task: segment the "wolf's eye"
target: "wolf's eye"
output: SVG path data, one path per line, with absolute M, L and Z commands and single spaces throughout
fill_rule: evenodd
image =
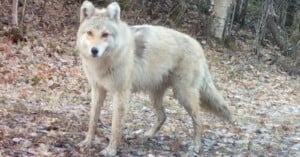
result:
M 102 38 L 106 38 L 110 35 L 106 32 L 103 32 L 101 36 Z
M 92 31 L 88 31 L 87 33 L 89 36 L 93 36 L 93 35 Z

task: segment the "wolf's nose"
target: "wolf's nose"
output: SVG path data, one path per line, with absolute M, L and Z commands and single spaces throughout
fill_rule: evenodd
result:
M 94 57 L 95 56 L 98 54 L 98 49 L 95 47 L 94 46 L 91 50 L 91 51 Z

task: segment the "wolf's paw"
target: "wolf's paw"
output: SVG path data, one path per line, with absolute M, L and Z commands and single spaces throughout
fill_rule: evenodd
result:
M 110 148 L 109 146 L 107 147 L 99 153 L 103 154 L 101 155 L 108 156 L 115 156 L 117 153 L 117 149 L 115 148 Z
M 91 147 L 92 141 L 92 139 L 87 137 L 88 138 L 86 138 L 77 145 L 82 148 L 87 148 Z

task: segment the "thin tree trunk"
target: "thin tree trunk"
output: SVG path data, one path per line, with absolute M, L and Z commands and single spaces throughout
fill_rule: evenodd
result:
M 23 5 L 21 18 L 20 23 L 21 27 L 22 26 L 24 21 L 25 16 L 25 12 L 26 8 L 27 0 L 24 0 Z
M 240 14 L 240 24 L 242 28 L 245 24 L 246 15 L 248 8 L 248 0 L 244 0 L 244 3 L 242 5 L 242 10 Z
M 288 43 L 286 38 L 285 37 L 285 33 L 281 28 L 275 21 L 273 16 L 270 15 L 268 18 L 267 23 L 267 28 L 269 29 L 273 36 L 275 41 L 279 47 L 279 48 L 283 50 L 287 48 L 287 43 Z
M 12 24 L 13 26 L 18 27 L 18 0 L 13 0 L 12 11 Z
M 235 18 L 235 14 L 237 5 L 238 4 L 234 1 L 233 11 L 231 15 L 232 15 L 231 20 L 230 18 L 230 23 L 228 31 L 229 34 L 232 30 L 233 23 Z
M 248 4 L 248 0 L 236 0 L 236 8 L 235 17 L 235 21 L 239 23 L 241 27 L 244 26 L 245 22 L 246 13 L 247 13 Z
M 228 9 L 230 8 L 232 1 L 233 0 L 215 0 L 215 8 L 214 6 L 215 17 L 213 26 L 212 30 L 213 28 L 214 35 L 216 38 L 223 39 L 224 35 L 224 33 L 226 26 L 226 22 L 228 14 Z
M 282 3 L 282 7 L 280 11 L 280 24 L 283 28 L 285 26 L 286 22 L 287 12 L 288 6 L 288 2 L 287 1 L 283 1 Z
M 293 26 L 293 28 L 296 30 L 294 31 L 299 31 L 300 29 L 300 7 L 298 7 L 298 9 L 294 15 Z
M 259 21 L 258 21 L 255 29 L 256 29 L 255 39 L 254 44 L 254 52 L 260 56 L 260 50 L 261 42 L 265 35 L 266 29 L 266 27 L 265 27 L 269 14 L 271 6 L 272 4 L 273 6 L 273 0 L 264 0 L 266 1 L 262 2 L 260 10 L 260 17 Z

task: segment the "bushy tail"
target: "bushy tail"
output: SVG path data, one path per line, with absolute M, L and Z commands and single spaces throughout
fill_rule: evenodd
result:
M 208 67 L 206 71 L 205 77 L 201 83 L 200 90 L 200 103 L 201 107 L 208 110 L 225 119 L 226 120 L 230 121 L 232 120 L 232 116 L 230 111 L 227 106 L 225 101 L 222 96 L 216 88 L 213 83 L 209 72 L 208 71 Z

